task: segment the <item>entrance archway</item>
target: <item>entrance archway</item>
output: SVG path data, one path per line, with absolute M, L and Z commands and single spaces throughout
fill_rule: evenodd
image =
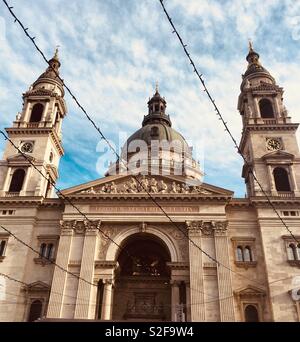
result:
M 170 271 L 166 263 L 171 261 L 171 257 L 168 249 L 164 242 L 152 234 L 144 233 L 138 233 L 129 237 L 123 242 L 122 247 L 117 259 L 118 260 L 119 268 L 115 281 L 113 313 L 112 320 L 154 321 L 162 321 L 171 319 L 171 302 Z

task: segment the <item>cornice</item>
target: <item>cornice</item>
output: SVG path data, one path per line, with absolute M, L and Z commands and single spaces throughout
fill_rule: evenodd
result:
M 141 193 L 133 194 L 127 193 L 125 194 L 77 194 L 65 196 L 64 197 L 78 200 L 89 201 L 97 199 L 102 199 L 106 200 L 107 199 L 120 201 L 118 200 L 148 200 L 152 201 L 152 200 L 147 193 Z M 233 197 L 229 196 L 217 195 L 210 195 L 188 194 L 155 194 L 151 193 L 151 197 L 162 200 L 176 200 L 180 199 L 182 201 L 186 201 L 186 202 L 194 200 L 209 201 L 214 201 L 216 200 L 222 202 L 226 202 Z
M 268 200 L 265 196 L 253 196 L 249 198 L 249 199 L 251 203 L 252 204 L 257 207 L 264 207 L 266 206 L 271 208 L 270 205 L 269 200 L 274 204 L 287 205 L 291 206 L 292 205 L 300 204 L 300 197 L 286 197 L 272 196 L 268 196 Z
M 36 135 L 47 135 L 51 136 L 52 139 L 61 157 L 64 155 L 64 151 L 60 140 L 54 128 L 52 127 L 40 127 L 32 128 L 24 127 L 20 128 L 16 127 L 11 127 L 13 128 L 5 128 L 6 132 L 10 135 L 29 135 L 27 134 Z

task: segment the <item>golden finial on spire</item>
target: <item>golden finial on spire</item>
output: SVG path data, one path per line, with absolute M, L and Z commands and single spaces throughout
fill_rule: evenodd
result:
M 254 51 L 253 47 L 253 43 L 251 39 L 249 38 L 248 40 L 249 44 L 249 50 L 250 52 Z
M 158 82 L 156 82 L 155 90 L 157 94 L 159 91 L 158 90 L 159 86 Z
M 55 54 L 53 58 L 59 60 L 58 53 L 59 49 L 57 49 L 61 46 L 60 45 L 56 45 Z

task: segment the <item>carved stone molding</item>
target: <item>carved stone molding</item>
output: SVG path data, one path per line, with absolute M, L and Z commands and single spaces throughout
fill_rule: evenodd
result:
M 136 178 L 132 177 L 127 181 L 123 183 L 117 184 L 114 181 L 105 183 L 101 186 L 96 187 L 92 187 L 80 191 L 79 194 L 110 194 L 143 193 L 151 192 L 152 193 L 158 193 L 165 194 L 163 193 L 178 194 L 193 194 L 208 195 L 212 195 L 213 193 L 201 187 L 200 185 L 196 186 L 190 186 L 182 182 L 176 182 L 166 181 L 162 179 L 158 180 L 154 177 L 149 177 L 144 176 L 140 177 L 138 182 Z
M 61 234 L 63 235 L 67 235 L 72 234 L 72 230 L 73 231 L 77 234 L 84 234 L 87 232 L 94 232 L 98 230 L 101 224 L 100 220 L 91 221 L 85 220 L 62 220 L 60 221 L 61 229 Z
M 201 229 L 203 221 L 186 221 L 187 231 L 188 229 L 189 235 L 201 235 L 202 231 Z
M 227 231 L 228 221 L 206 221 L 201 220 L 197 221 L 186 221 L 187 228 L 189 232 L 189 233 L 202 235 L 207 237 L 215 235 L 215 236 L 219 236 L 226 235 Z
M 219 236 L 226 235 L 227 233 L 228 225 L 228 221 L 213 221 L 213 228 L 215 236 Z

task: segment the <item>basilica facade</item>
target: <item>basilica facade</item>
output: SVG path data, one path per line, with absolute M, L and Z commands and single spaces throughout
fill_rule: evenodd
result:
M 247 57 L 248 67 L 242 78 L 238 107 L 243 124 L 240 148 L 246 160 L 242 173 L 247 189 L 246 198 L 235 198 L 233 192 L 204 182 L 201 167 L 193 158 L 192 150 L 182 135 L 173 128 L 170 116 L 166 114 L 166 101 L 157 90 L 148 103 L 148 113 L 142 118 L 142 127 L 129 138 L 122 150 L 122 154 L 102 178 L 64 190 L 56 196 L 53 186 L 58 177 L 58 164 L 64 153 L 61 131 L 62 122 L 67 112 L 63 86 L 58 76 L 60 63 L 57 53 L 49 62 L 50 66 L 23 95 L 23 108 L 7 131 L 8 139 L 0 166 L 0 321 L 70 320 L 157 321 L 189 321 L 198 322 L 221 321 L 300 321 L 300 156 L 296 136 L 298 124 L 293 122 L 283 103 L 283 90 L 268 71 L 261 65 L 258 53 L 250 46 Z M 137 141 L 142 142 L 143 151 L 134 147 Z M 255 181 L 253 173 L 262 187 Z

